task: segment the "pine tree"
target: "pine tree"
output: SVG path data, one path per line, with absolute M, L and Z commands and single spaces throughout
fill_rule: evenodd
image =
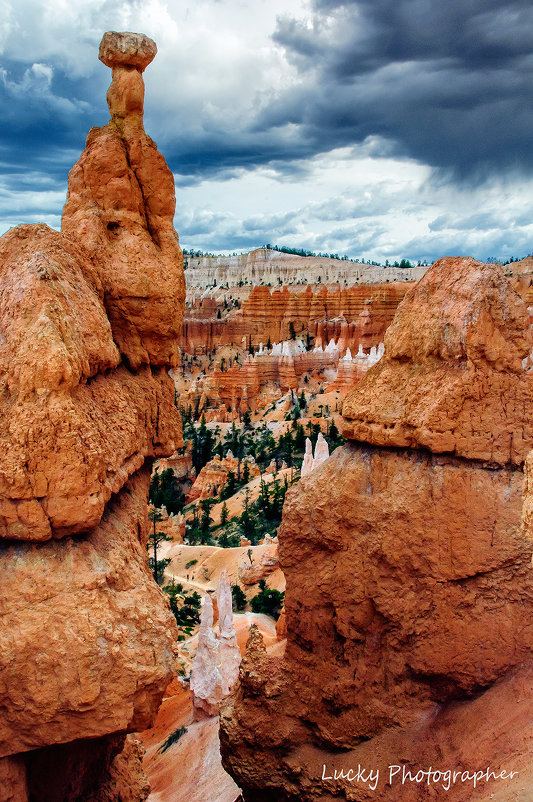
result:
M 301 453 L 305 448 L 305 432 L 303 426 L 299 423 L 297 423 L 295 431 L 294 440 L 294 450 Z
M 221 511 L 220 520 L 220 524 L 221 526 L 225 526 L 227 524 L 229 515 L 227 506 L 225 500 L 224 502 Z
M 199 428 L 195 428 L 192 433 L 192 462 L 197 474 L 206 463 L 212 459 L 214 444 L 214 438 L 212 433 L 207 427 L 204 414 L 202 416 Z
M 276 590 L 268 588 L 264 579 L 259 581 L 260 592 L 250 602 L 253 613 L 261 613 L 272 616 L 277 620 L 281 611 L 284 599 L 284 594 Z
M 157 508 L 165 507 L 168 513 L 176 514 L 182 511 L 185 499 L 184 495 L 177 485 L 176 479 L 171 468 L 168 468 L 160 473 L 156 471 L 151 478 L 148 498 L 150 503 Z
M 237 486 L 236 477 L 233 471 L 228 471 L 227 478 L 226 482 L 220 494 L 221 499 L 227 499 L 231 497 L 237 490 Z
M 211 532 L 211 525 L 213 521 L 210 515 L 211 506 L 215 503 L 213 498 L 208 498 L 200 501 L 200 506 L 202 513 L 200 520 L 199 526 L 202 538 L 202 544 L 208 545 L 212 543 Z
M 160 543 L 169 540 L 168 536 L 161 532 L 157 532 L 156 527 L 157 523 L 163 520 L 163 516 L 157 509 L 151 509 L 148 515 L 149 520 L 153 523 L 153 530 L 148 537 L 147 548 L 153 547 L 153 556 L 150 560 L 150 566 L 156 583 L 159 583 L 161 577 L 165 567 L 169 564 L 170 559 L 160 560 L 157 559 L 157 549 Z

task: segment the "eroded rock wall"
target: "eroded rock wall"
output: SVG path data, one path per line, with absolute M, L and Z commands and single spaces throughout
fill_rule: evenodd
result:
M 433 767 L 476 770 L 495 763 L 520 767 L 529 764 L 529 722 L 533 707 L 531 700 L 533 580 L 531 565 L 531 493 L 523 469 L 532 446 L 533 378 L 521 361 L 531 348 L 526 307 L 496 266 L 456 259 L 437 262 L 404 300 L 385 338 L 385 355 L 346 398 L 343 411 L 348 442 L 288 493 L 279 535 L 279 562 L 288 582 L 285 597 L 287 646 L 284 658 L 269 659 L 259 638 L 252 639 L 241 667 L 240 685 L 223 712 L 221 735 L 224 761 L 250 802 L 268 800 L 419 800 L 426 790 L 415 783 L 386 783 L 389 764 L 404 764 L 413 769 Z M 428 789 L 429 799 L 490 799 L 495 785 L 458 784 L 444 792 L 441 787 Z M 338 775 L 360 765 L 381 770 L 378 788 Z M 527 793 L 532 773 L 530 768 L 503 789 L 509 794 Z
M 217 316 L 217 307 L 210 296 L 202 298 L 200 309 L 196 303 L 186 310 L 181 329 L 179 342 L 183 351 L 189 353 L 202 353 L 223 345 L 232 344 L 248 346 L 249 340 L 255 347 L 288 339 L 291 335 L 291 323 L 296 334 L 308 333 L 316 338 L 316 342 L 325 346 L 332 338 L 339 343 L 339 349 L 343 352 L 349 347 L 356 352 L 360 344 L 366 349 L 379 344 L 411 282 L 397 281 L 346 287 L 339 285 L 307 287 L 303 292 L 295 287 L 274 289 L 264 286 L 255 286 L 243 301 L 241 309 L 225 312 L 221 320 Z
M 294 281 L 333 283 L 378 283 L 387 279 L 391 281 L 418 280 L 426 271 L 428 267 L 418 267 L 407 270 L 393 267 L 383 268 L 376 266 L 325 257 L 304 257 L 263 248 L 259 248 L 249 253 L 227 256 L 187 256 L 187 281 L 190 288 L 204 289 L 217 284 L 227 283 L 231 286 L 236 286 L 240 280 L 245 280 L 254 285 L 271 283 L 274 287 L 279 279 L 285 284 Z

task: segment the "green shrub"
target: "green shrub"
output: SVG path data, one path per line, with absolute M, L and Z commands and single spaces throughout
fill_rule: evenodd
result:
M 259 581 L 260 593 L 251 599 L 251 608 L 254 613 L 262 613 L 270 616 L 277 620 L 280 614 L 284 599 L 284 592 L 280 592 L 276 590 L 268 588 L 264 579 Z
M 246 596 L 242 590 L 239 585 L 236 584 L 231 587 L 233 606 L 234 613 L 235 612 L 243 611 L 245 609 L 247 602 Z
M 166 751 L 175 743 L 187 732 L 186 728 L 182 726 L 174 731 L 163 743 L 159 748 L 158 752 L 163 753 Z

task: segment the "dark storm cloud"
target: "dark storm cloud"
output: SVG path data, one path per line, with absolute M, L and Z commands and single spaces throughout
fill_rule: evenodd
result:
M 406 155 L 428 165 L 452 171 L 459 176 L 518 167 L 533 170 L 532 132 L 533 128 L 532 80 L 533 76 L 533 8 L 530 2 L 497 2 L 490 0 L 357 0 L 341 3 L 330 0 L 315 0 L 311 23 L 289 18 L 279 19 L 274 38 L 299 71 L 301 82 L 271 102 L 262 113 L 257 123 L 259 128 L 279 129 L 288 124 L 298 125 L 302 139 L 313 153 L 363 141 L 374 134 L 393 143 L 396 155 Z
M 68 15 L 52 0 L 4 0 L 11 12 L 0 19 L 0 48 L 5 37 L 0 66 L 0 221 L 5 226 L 40 218 L 59 224 L 69 169 L 78 158 L 90 127 L 107 123 L 106 93 L 111 72 L 95 59 L 102 29 L 143 29 L 147 6 L 151 7 L 153 30 L 146 31 L 160 43 L 160 55 L 146 73 L 145 127 L 166 157 L 180 188 L 176 221 L 184 246 L 233 250 L 270 242 L 370 258 L 431 258 L 453 250 L 478 256 L 522 254 L 530 251 L 533 106 L 532 3 L 486 0 L 311 0 L 305 13 L 303 3 L 276 0 L 260 30 L 255 13 L 267 4 L 204 0 L 194 6 L 181 0 L 147 3 L 142 0 L 79 0 Z M 217 25 L 213 15 L 218 6 L 224 6 Z M 273 22 L 277 8 L 285 14 Z
M 299 80 L 268 99 L 265 93 L 255 115 L 245 118 L 203 119 L 201 128 L 181 126 L 180 135 L 160 139 L 173 170 L 183 176 L 183 183 L 223 174 L 226 178 L 242 169 L 276 165 L 279 175 L 293 181 L 309 157 L 337 148 L 372 142 L 373 157 L 409 157 L 458 177 L 483 179 L 494 172 L 516 169 L 533 173 L 533 104 L 531 100 L 533 81 L 533 8 L 529 2 L 505 2 L 490 0 L 357 0 L 341 3 L 330 0 L 315 0 L 311 20 L 280 18 L 272 38 L 299 72 Z
M 200 134 L 196 130 L 190 131 L 182 129 L 179 137 L 160 136 L 158 140 L 171 169 L 184 178 L 178 179 L 178 183 L 186 185 L 210 178 L 229 178 L 237 176 L 243 170 L 250 170 L 264 165 L 275 169 L 280 180 L 294 180 L 295 176 L 307 174 L 307 169 L 303 161 L 312 153 L 308 143 L 303 139 L 288 138 L 283 131 L 270 130 L 265 131 L 258 128 L 237 130 L 230 126 L 225 130 L 211 130 L 207 123 Z M 147 130 L 157 127 L 157 119 L 151 120 L 147 116 Z
M 298 80 L 275 92 L 269 87 L 258 87 L 257 102 L 246 112 L 205 114 L 202 98 L 182 108 L 177 96 L 174 125 L 168 123 L 168 112 L 148 105 L 146 117 L 147 130 L 154 133 L 182 187 L 212 177 L 228 178 L 264 165 L 275 169 L 279 180 L 292 180 L 306 172 L 306 159 L 336 148 L 372 142 L 372 156 L 405 157 L 470 178 L 512 168 L 533 171 L 531 136 L 533 129 L 533 54 L 532 50 L 533 12 L 530 1 L 462 0 L 360 0 L 342 3 L 332 0 L 314 0 L 311 19 L 279 18 L 273 39 L 298 71 Z M 64 181 L 69 158 L 82 149 L 88 128 L 106 122 L 105 93 L 110 78 L 106 69 L 97 70 L 87 79 L 70 79 L 59 62 L 54 65 L 4 62 L 0 66 L 0 93 L 3 145 L 11 149 L 10 163 L 37 166 L 48 156 L 50 170 Z
M 83 149 L 88 129 L 97 122 L 105 123 L 108 117 L 102 105 L 94 102 L 92 98 L 100 92 L 105 96 L 105 90 L 93 76 L 90 82 L 84 79 L 74 81 L 59 69 L 44 63 L 21 64 L 4 58 L 0 66 L 0 118 L 2 126 L 0 158 L 3 182 L 23 189 L 26 184 L 31 184 L 34 189 L 42 189 L 44 184 L 55 185 L 65 185 L 68 171 Z

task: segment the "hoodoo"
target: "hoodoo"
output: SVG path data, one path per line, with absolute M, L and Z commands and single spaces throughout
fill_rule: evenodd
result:
M 71 171 L 61 234 L 43 225 L 23 225 L 9 231 L 0 241 L 1 302 L 0 503 L 0 786 L 2 799 L 64 802 L 146 798 L 149 791 L 140 766 L 140 749 L 125 734 L 150 726 L 171 676 L 176 635 L 175 621 L 147 566 L 147 493 L 153 457 L 169 455 L 181 444 L 181 426 L 167 369 L 177 363 L 177 339 L 185 297 L 181 250 L 173 227 L 174 189 L 172 174 L 142 127 L 144 85 L 141 73 L 157 52 L 154 43 L 143 35 L 108 33 L 103 38 L 99 56 L 114 71 L 108 99 L 112 119 L 105 127 L 92 129 L 80 160 Z
M 196 718 L 218 715 L 222 698 L 227 696 L 237 680 L 241 656 L 233 623 L 231 587 L 226 570 L 223 570 L 217 588 L 217 599 L 219 634 L 218 639 L 213 632 L 213 606 L 210 596 L 206 595 L 202 612 L 200 628 L 198 635 L 198 648 L 191 670 L 190 688 L 193 694 L 193 702 Z
M 412 774 L 429 769 L 475 772 L 492 767 L 507 771 L 506 781 L 479 778 L 476 788 L 468 778 L 444 784 L 435 774 L 425 784 L 429 799 L 488 800 L 497 789 L 504 799 L 527 798 L 524 789 L 531 788 L 530 725 L 532 711 L 533 603 L 531 484 L 525 481 L 524 464 L 530 464 L 533 445 L 533 375 L 526 359 L 532 347 L 526 306 L 498 267 L 465 259 L 442 259 L 407 293 L 385 335 L 385 355 L 347 396 L 343 409 L 345 434 L 350 440 L 288 493 L 279 534 L 279 562 L 286 577 L 287 648 L 284 657 L 269 657 L 255 632 L 241 666 L 239 684 L 223 710 L 221 733 L 224 764 L 242 788 L 246 802 L 350 799 L 412 802 L 421 799 L 421 784 L 390 775 L 390 766 L 406 766 Z

